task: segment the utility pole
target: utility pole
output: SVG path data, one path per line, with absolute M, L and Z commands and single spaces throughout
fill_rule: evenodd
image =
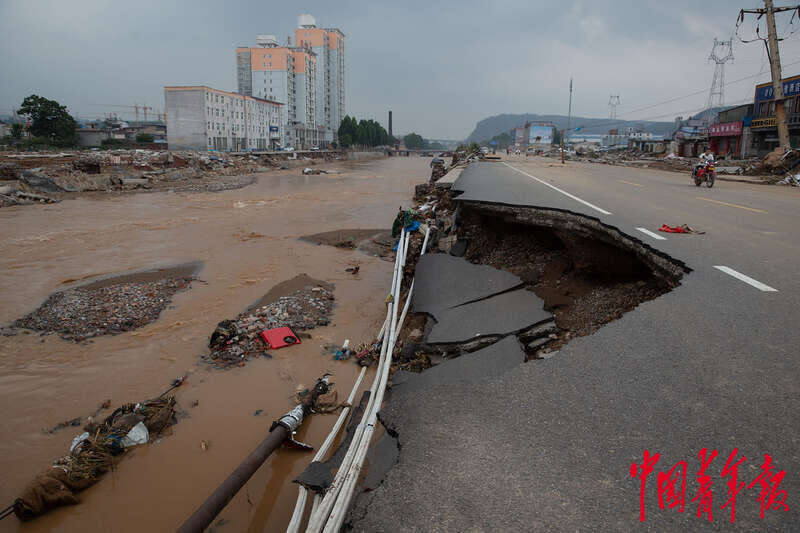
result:
M 571 76 L 569 87 L 569 100 L 568 117 L 568 121 L 566 130 L 562 130 L 562 147 L 561 154 L 562 164 L 565 164 L 565 146 L 566 142 L 565 138 L 570 130 L 571 126 L 571 107 L 573 84 L 573 80 Z
M 796 10 L 800 16 L 800 5 L 775 8 L 772 0 L 764 0 L 765 9 L 757 9 L 741 10 L 738 23 L 743 22 L 745 13 L 759 15 L 758 19 L 766 14 L 768 34 L 768 44 L 765 42 L 770 63 L 774 96 L 776 122 L 778 133 L 779 145 L 788 148 L 790 144 L 789 132 L 786 120 L 786 111 L 784 105 L 784 98 L 778 40 L 775 25 L 775 13 Z

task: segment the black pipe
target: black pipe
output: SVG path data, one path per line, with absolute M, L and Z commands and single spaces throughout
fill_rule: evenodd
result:
M 273 451 L 278 448 L 289 435 L 288 429 L 278 424 L 269 435 L 235 470 L 183 524 L 178 530 L 179 533 L 199 533 L 205 530 L 236 494 L 260 467 Z
M 305 412 L 304 404 L 300 404 L 272 424 L 269 435 L 236 469 L 178 529 L 178 533 L 199 533 L 204 531 L 271 454 L 278 447 L 297 429 L 302 422 Z M 327 379 L 323 378 L 325 384 L 327 385 Z

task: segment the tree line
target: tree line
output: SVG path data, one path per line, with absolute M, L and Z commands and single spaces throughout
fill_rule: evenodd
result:
M 338 131 L 339 144 L 343 147 L 347 148 L 353 145 L 376 146 L 383 146 L 393 144 L 393 140 L 389 136 L 388 132 L 376 121 L 371 119 L 356 121 L 355 117 L 346 115 L 341 122 Z
M 403 137 L 403 142 L 406 148 L 411 149 L 420 149 L 443 150 L 446 148 L 440 143 L 436 142 L 432 143 L 416 133 L 413 132 Z

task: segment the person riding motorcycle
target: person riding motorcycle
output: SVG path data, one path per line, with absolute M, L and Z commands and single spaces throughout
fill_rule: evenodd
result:
M 695 174 L 699 173 L 699 169 L 709 162 L 714 162 L 714 155 L 711 149 L 709 147 L 705 152 L 700 155 L 700 159 L 698 163 L 695 167 Z

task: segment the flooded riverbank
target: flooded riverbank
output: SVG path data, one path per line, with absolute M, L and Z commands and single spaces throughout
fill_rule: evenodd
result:
M 66 452 L 74 427 L 48 435 L 42 429 L 92 412 L 109 397 L 114 405 L 157 395 L 177 376 L 190 372 L 187 383 L 177 391 L 179 407 L 190 414 L 156 444 L 133 450 L 117 469 L 81 495 L 81 505 L 61 509 L 21 527 L 14 518 L 0 522 L 0 530 L 170 530 L 177 527 L 266 434 L 270 422 L 291 407 L 297 386 L 310 386 L 323 372 L 331 372 L 341 392 L 351 387 L 359 368 L 351 361 L 337 362 L 320 352 L 322 344 L 365 341 L 379 330 L 392 263 L 354 250 L 314 245 L 297 237 L 344 228 L 387 228 L 398 206 L 408 205 L 414 185 L 427 180 L 427 159 L 393 158 L 366 162 L 330 165 L 342 174 L 302 176 L 297 169 L 261 175 L 257 183 L 246 188 L 211 194 L 156 193 L 144 195 L 76 199 L 29 209 L 14 207 L 1 210 L 0 262 L 1 324 L 7 324 L 37 308 L 51 293 L 100 276 L 199 261 L 204 264 L 190 290 L 177 293 L 158 319 L 132 332 L 94 338 L 87 346 L 33 333 L 0 338 L 0 395 L 5 437 L 0 443 L 0 459 L 5 481 L 0 489 L 0 502 L 11 503 L 17 492 L 42 468 Z M 214 372 L 198 363 L 218 322 L 245 310 L 276 285 L 301 273 L 336 285 L 333 324 L 310 331 L 311 339 L 239 368 Z M 259 471 L 220 516 L 229 522 L 220 531 L 269 530 L 284 528 L 292 509 L 297 487 L 289 481 L 307 465 L 310 454 L 281 449 Z M 318 446 L 335 420 L 335 415 L 315 415 L 302 428 L 297 438 Z M 358 277 L 344 271 L 355 260 L 361 265 Z

